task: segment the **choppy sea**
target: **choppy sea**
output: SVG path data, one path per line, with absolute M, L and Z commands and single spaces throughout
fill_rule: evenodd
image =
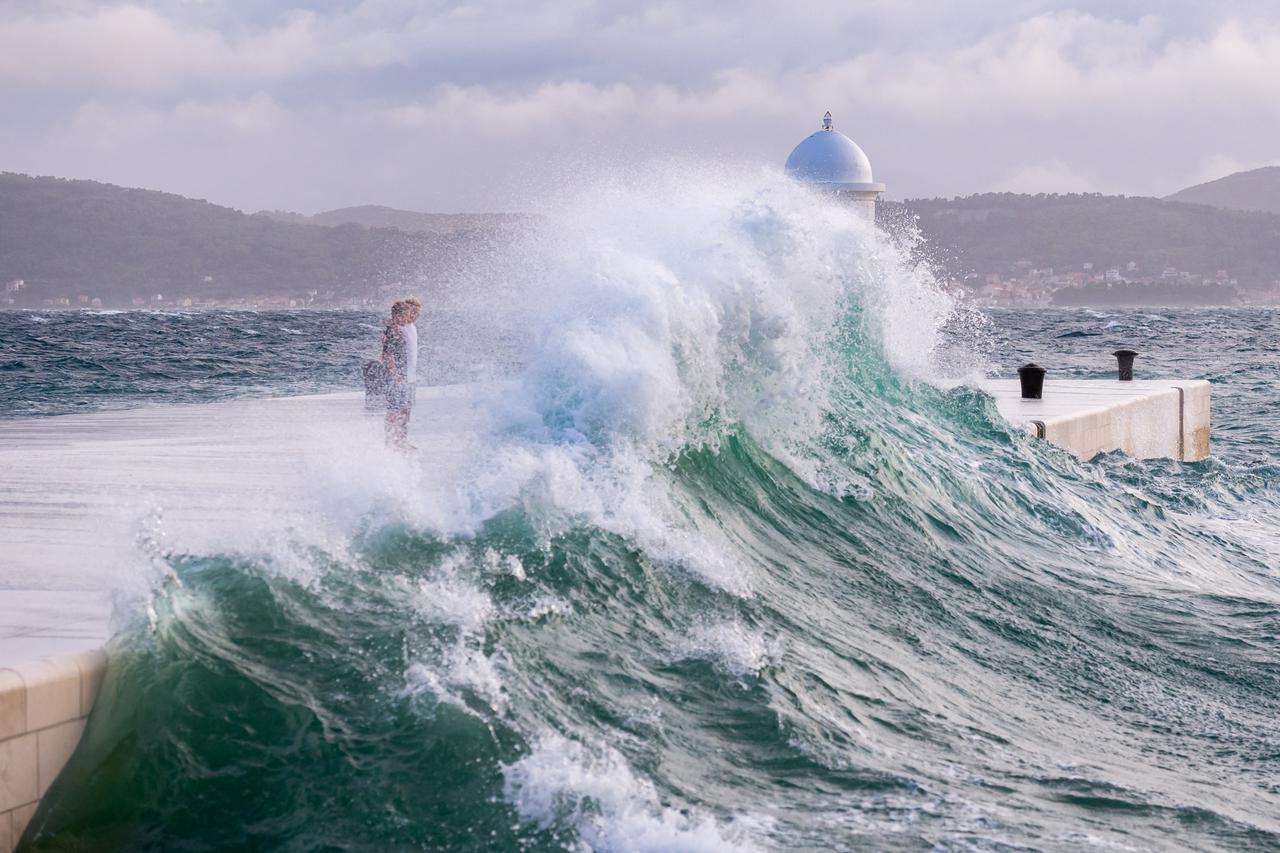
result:
M 112 642 L 113 664 L 83 743 L 31 825 L 29 850 L 1280 850 L 1280 313 L 1262 310 L 980 311 L 955 304 L 910 253 L 871 239 L 853 217 L 780 183 L 680 183 L 602 188 L 547 215 L 549 229 L 504 271 L 502 300 L 481 291 L 428 301 L 420 329 L 424 382 L 508 381 L 504 412 L 458 483 L 453 526 L 376 501 L 344 543 L 293 541 L 286 555 L 224 551 L 166 554 L 173 577 Z M 380 317 L 352 312 L 67 313 L 0 313 L 0 416 L 44 418 L 94 409 L 350 389 L 376 346 Z M 1110 378 L 1117 347 L 1139 350 L 1138 374 L 1213 381 L 1213 457 L 1200 462 L 1137 461 L 1116 452 L 1083 462 L 1007 426 L 973 382 L 1034 359 L 1055 377 Z

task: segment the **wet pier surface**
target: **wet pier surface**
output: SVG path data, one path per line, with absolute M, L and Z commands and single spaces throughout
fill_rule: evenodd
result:
M 366 413 L 360 392 L 144 408 L 0 422 L 0 668 L 28 660 L 100 647 L 109 635 L 113 593 L 144 595 L 157 570 L 148 563 L 168 552 L 217 552 L 230 544 L 248 547 L 291 519 L 300 524 L 330 511 L 351 483 L 430 490 L 432 478 L 398 481 L 399 471 L 413 467 L 384 445 L 381 413 Z M 480 396 L 472 386 L 420 388 L 411 428 L 417 470 L 443 471 L 461 459 L 474 435 Z

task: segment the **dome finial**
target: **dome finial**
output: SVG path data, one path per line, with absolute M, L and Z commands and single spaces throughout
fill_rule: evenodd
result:
M 826 131 L 833 131 L 833 118 L 831 112 L 827 111 L 824 116 L 822 124 L 822 129 Z

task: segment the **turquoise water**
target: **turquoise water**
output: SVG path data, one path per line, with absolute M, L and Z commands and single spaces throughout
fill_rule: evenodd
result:
M 351 508 L 357 523 L 322 538 L 285 530 L 278 550 L 152 554 L 166 569 L 148 600 L 125 606 L 108 676 L 82 745 L 45 800 L 25 841 L 32 850 L 164 850 L 1275 849 L 1280 846 L 1280 576 L 1275 312 L 971 312 L 958 307 L 918 268 L 839 209 L 821 207 L 782 184 L 747 187 L 710 180 L 704 186 L 608 187 L 549 214 L 555 232 L 530 242 L 514 281 L 522 324 L 489 334 L 506 349 L 467 370 L 510 378 L 512 389 L 450 492 L 457 503 L 427 512 L 390 494 Z M 1118 345 L 1140 349 L 1139 371 L 1214 379 L 1215 457 L 1202 462 L 1136 461 L 1114 453 L 1086 463 L 1010 429 L 966 381 L 1034 358 L 1057 375 L 1106 377 Z M 261 314 L 244 322 L 297 330 L 299 359 L 369 317 Z M 255 382 L 210 382 L 207 395 L 296 385 L 281 349 L 239 342 Z M 145 398 L 109 354 L 98 355 L 119 386 L 26 407 L 136 404 Z M 342 385 L 363 356 L 363 332 L 353 332 L 309 371 L 317 386 Z M 164 318 L 125 315 L 136 328 L 224 329 L 228 315 Z M 444 347 L 493 317 L 461 306 L 434 337 Z M 4 315 L 5 329 L 100 323 L 103 317 Z M 7 358 L 31 364 L 57 356 L 57 343 Z

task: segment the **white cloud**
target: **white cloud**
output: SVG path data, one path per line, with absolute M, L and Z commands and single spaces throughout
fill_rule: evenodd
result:
M 84 104 L 77 109 L 72 120 L 71 131 L 97 145 L 109 147 L 123 144 L 136 145 L 151 139 L 162 139 L 173 133 L 229 131 L 241 134 L 270 132 L 287 118 L 270 96 L 262 92 L 246 98 L 229 98 L 206 102 L 184 100 L 167 109 L 145 107 L 121 108 L 95 101 Z
M 1031 193 L 1082 193 L 1100 191 L 1096 181 L 1081 174 L 1063 161 L 1054 159 L 1045 161 L 1021 165 L 1005 173 L 990 185 L 989 190 L 996 192 Z
M 350 29 L 345 18 L 329 19 L 307 11 L 290 12 L 268 27 L 234 35 L 182 23 L 138 5 L 112 5 L 0 20 L 0 81 L 48 87 L 83 86 L 145 92 L 175 90 L 194 81 L 233 83 L 307 76 L 318 71 L 386 67 L 407 61 L 410 55 L 404 37 L 382 29 L 363 31 Z
M 576 80 L 542 85 L 525 91 L 504 92 L 483 86 L 441 86 L 421 98 L 386 109 L 386 115 L 395 125 L 460 131 L 466 128 L 484 136 L 556 129 L 572 132 L 610 122 L 618 128 L 668 126 L 681 122 L 693 124 L 783 114 L 793 108 L 780 90 L 742 71 L 730 71 L 719 75 L 704 88 L 688 89 L 662 84 L 633 85 L 628 83 L 594 84 Z
M 427 127 L 487 135 L 531 132 L 549 128 L 570 132 L 592 122 L 613 121 L 637 108 L 638 94 L 632 87 L 624 84 L 598 86 L 578 81 L 543 85 L 524 93 L 503 94 L 484 87 L 442 86 L 424 99 L 389 109 L 388 114 L 394 123 L 407 127 Z
M 12 85 L 121 85 L 151 89 L 171 84 L 176 74 L 198 68 L 213 70 L 224 47 L 216 33 L 184 31 L 154 11 L 132 6 L 116 6 L 87 11 L 23 17 L 0 22 L 0 80 Z
M 232 2 L 17 5 L 0 0 L 0 136 L 11 158 L 0 167 L 107 178 L 123 162 L 122 145 L 140 147 L 127 174 L 139 183 L 262 206 L 322 206 L 386 200 L 412 186 L 467 187 L 453 205 L 494 207 L 537 166 L 587 147 L 601 156 L 642 157 L 668 150 L 720 159 L 779 161 L 828 108 L 866 150 L 895 195 L 971 192 L 992 187 L 1041 191 L 1169 192 L 1219 167 L 1210 152 L 1227 152 L 1243 166 L 1275 160 L 1280 132 L 1280 11 L 1265 3 L 1128 2 L 916 4 L 823 0 L 782 8 L 765 0 L 627 3 L 610 0 L 442 0 L 428 5 L 400 0 L 366 0 L 309 11 Z M 177 172 L 194 158 L 212 162 L 233 154 L 290 169 L 225 168 L 242 182 Z M 228 140 L 251 138 L 253 150 L 227 149 Z M 331 200 L 310 201 L 331 186 Z M 321 174 L 300 174 L 303 163 Z
M 282 118 L 283 113 L 273 99 L 265 93 L 259 92 L 247 98 L 228 98 L 213 102 L 183 101 L 173 111 L 174 118 L 180 121 L 203 123 L 228 127 L 240 132 L 263 133 L 273 130 Z

